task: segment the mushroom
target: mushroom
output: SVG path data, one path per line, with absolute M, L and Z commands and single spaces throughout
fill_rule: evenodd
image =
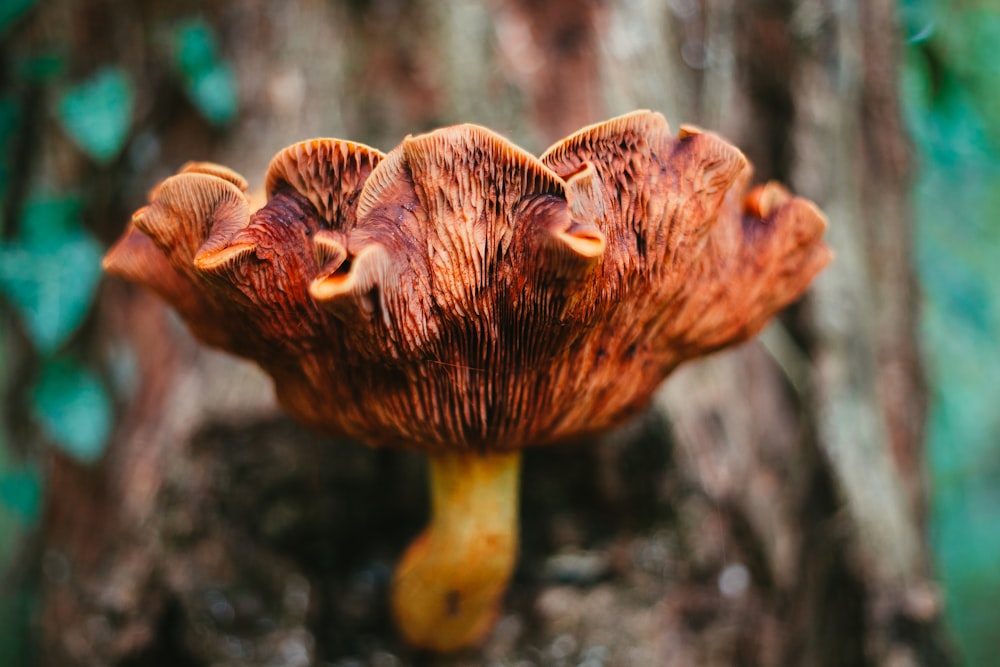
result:
M 109 272 L 149 287 L 176 308 L 201 341 L 255 361 L 273 377 L 279 401 L 295 418 L 324 432 L 353 437 L 373 446 L 423 450 L 430 459 L 431 517 L 428 528 L 408 547 L 395 572 L 391 606 L 404 639 L 427 650 L 450 651 L 480 643 L 493 624 L 516 561 L 520 449 L 566 441 L 615 426 L 645 406 L 656 387 L 679 363 L 751 337 L 780 309 L 798 297 L 832 256 L 821 239 L 826 223 L 817 207 L 771 182 L 748 191 L 751 169 L 740 151 L 714 134 L 684 125 L 675 137 L 659 113 L 639 111 L 579 130 L 537 158 L 483 127 L 463 124 L 408 138 L 387 154 L 355 142 L 313 139 L 284 148 L 271 162 L 266 175 L 267 204 L 252 212 L 244 178 L 217 164 L 190 163 L 155 187 L 103 264 Z

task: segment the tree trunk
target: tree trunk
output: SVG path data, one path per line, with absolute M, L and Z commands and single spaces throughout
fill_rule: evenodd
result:
M 110 280 L 99 304 L 95 347 L 108 366 L 134 362 L 114 440 L 100 465 L 89 468 L 52 455 L 42 550 L 41 646 L 45 665 L 97 665 L 437 664 L 774 665 L 950 665 L 940 628 L 941 602 L 931 576 L 924 526 L 923 424 L 925 395 L 915 339 L 916 293 L 910 262 L 909 151 L 898 108 L 898 41 L 892 2 L 756 0 L 481 2 L 217 2 L 205 10 L 237 72 L 244 106 L 233 129 L 214 133 L 168 85 L 153 36 L 200 3 L 51 1 L 31 19 L 76 34 L 73 48 L 128 62 L 141 86 L 135 135 L 155 142 L 159 156 L 128 177 L 119 169 L 122 194 L 98 199 L 107 238 L 119 231 L 147 188 L 188 159 L 213 159 L 259 182 L 270 156 L 286 144 L 312 136 L 338 136 L 389 149 L 406 134 L 466 120 L 494 128 L 535 153 L 580 126 L 636 108 L 659 109 L 677 128 L 683 121 L 718 131 L 740 146 L 756 166 L 756 180 L 779 179 L 818 203 L 829 217 L 828 240 L 838 255 L 811 292 L 754 342 L 684 367 L 666 382 L 645 414 L 598 441 L 526 452 L 521 556 L 504 615 L 480 652 L 449 658 L 415 655 L 398 640 L 385 607 L 392 563 L 426 519 L 425 472 L 419 456 L 374 450 L 316 435 L 294 424 L 275 407 L 269 383 L 256 368 L 198 346 L 155 298 Z M 45 148 L 51 155 L 72 155 L 62 139 L 49 136 Z

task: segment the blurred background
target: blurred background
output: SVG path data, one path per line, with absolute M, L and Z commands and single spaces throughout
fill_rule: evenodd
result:
M 1000 598 L 1000 222 L 1000 3 L 968 0 L 551 0 L 363 0 L 233 1 L 4 0 L 0 8 L 0 509 L 0 665 L 971 665 L 994 665 L 1000 652 L 996 599 Z M 315 136 L 347 137 L 388 151 L 406 134 L 467 120 L 489 126 L 536 154 L 569 131 L 635 108 L 661 110 L 675 128 L 690 122 L 720 132 L 748 153 L 759 180 L 779 179 L 824 209 L 837 259 L 806 296 L 754 342 L 680 369 L 635 421 L 592 442 L 529 452 L 525 464 L 521 561 L 499 625 L 481 650 L 446 658 L 415 654 L 398 641 L 384 604 L 393 561 L 426 518 L 425 471 L 418 455 L 373 450 L 310 433 L 280 414 L 267 381 L 254 367 L 205 349 L 150 294 L 101 276 L 100 258 L 154 185 L 190 159 L 220 161 L 259 187 L 270 156 L 289 143 Z

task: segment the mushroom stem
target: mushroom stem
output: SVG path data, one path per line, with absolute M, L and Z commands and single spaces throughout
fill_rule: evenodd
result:
M 431 519 L 428 527 L 409 547 L 398 564 L 393 584 L 392 601 L 393 611 L 401 633 L 414 646 L 441 652 L 453 651 L 478 644 L 490 630 L 497 615 L 516 560 L 520 452 L 497 454 L 447 454 L 430 457 Z

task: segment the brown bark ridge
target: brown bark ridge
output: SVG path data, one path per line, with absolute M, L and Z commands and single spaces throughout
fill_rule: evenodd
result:
M 481 650 L 436 658 L 407 650 L 392 627 L 386 605 L 390 567 L 422 523 L 426 505 L 422 465 L 413 456 L 331 441 L 293 424 L 276 406 L 268 382 L 254 367 L 199 347 L 155 298 L 109 283 L 98 312 L 95 348 L 107 361 L 134 358 L 135 386 L 121 395 L 122 420 L 104 461 L 88 471 L 61 457 L 50 460 L 46 523 L 40 539 L 42 582 L 38 627 L 45 665 L 264 665 L 268 664 L 951 665 L 939 628 L 940 608 L 924 541 L 921 430 L 924 399 L 913 326 L 916 317 L 906 204 L 908 158 L 895 95 L 898 64 L 891 2 L 785 2 L 781 0 L 535 4 L 524 2 L 382 2 L 214 3 L 207 16 L 237 70 L 244 104 L 239 121 L 226 135 L 212 134 L 184 104 L 143 107 L 165 83 L 152 46 L 139 39 L 195 5 L 61 0 L 43 4 L 33 19 L 75 36 L 73 49 L 104 41 L 100 53 L 125 54 L 142 71 L 138 125 L 161 139 L 159 156 L 125 181 L 122 199 L 105 202 L 109 235 L 144 200 L 142 191 L 194 158 L 232 164 L 259 189 L 269 157 L 282 147 L 311 136 L 344 136 L 389 150 L 407 134 L 464 121 L 492 127 L 534 152 L 578 126 L 636 108 L 658 109 L 675 125 L 694 122 L 732 139 L 758 167 L 756 180 L 781 179 L 825 209 L 835 260 L 815 289 L 754 343 L 683 367 L 656 394 L 653 407 L 625 426 L 590 443 L 533 450 L 525 456 L 521 557 L 503 615 Z M 73 154 L 59 137 L 47 137 L 42 164 L 72 165 Z

